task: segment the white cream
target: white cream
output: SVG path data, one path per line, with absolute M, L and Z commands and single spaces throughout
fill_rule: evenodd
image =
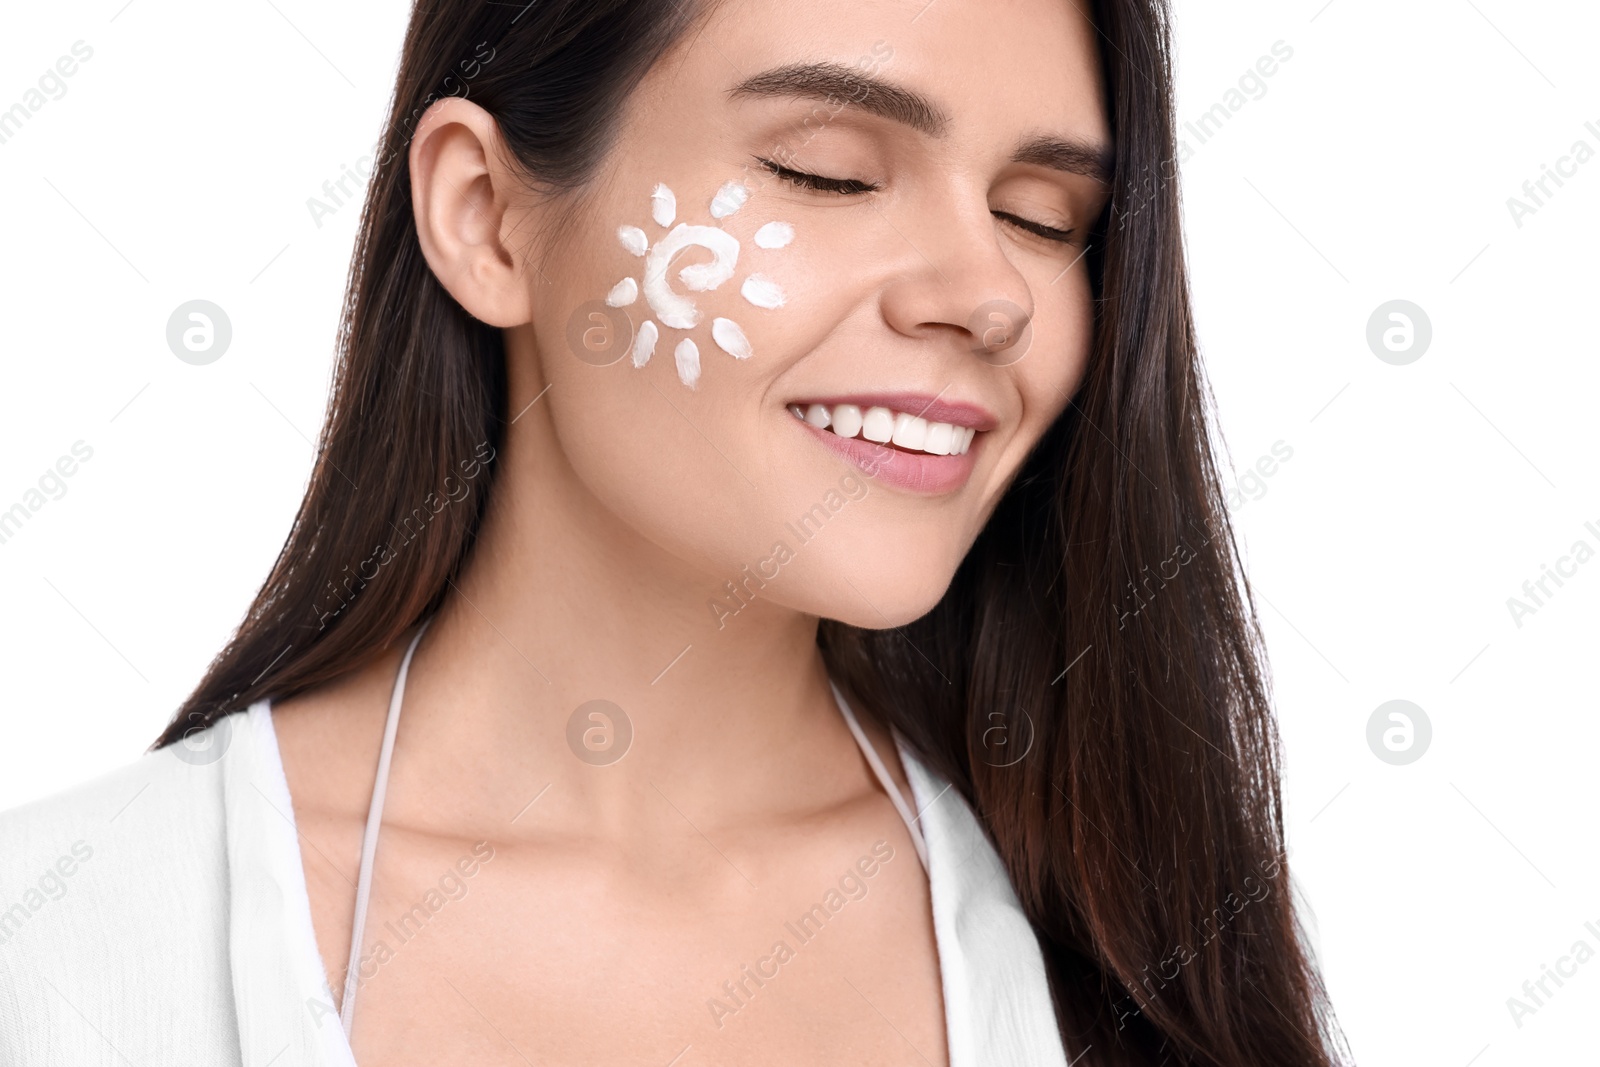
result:
M 752 274 L 744 282 L 740 292 L 751 305 L 767 309 L 775 309 L 784 306 L 785 295 L 780 287 L 762 275 Z
M 651 194 L 651 217 L 658 227 L 672 229 L 652 246 L 644 229 L 622 224 L 615 233 L 626 252 L 645 259 L 641 281 L 627 277 L 612 287 L 605 300 L 610 307 L 632 306 L 642 294 L 654 318 L 646 318 L 637 330 L 632 347 L 632 363 L 641 369 L 651 360 L 664 328 L 689 331 L 700 323 L 703 315 L 691 298 L 673 287 L 668 276 L 677 255 L 689 248 L 704 248 L 712 254 L 709 262 L 691 262 L 677 270 L 676 279 L 690 293 L 716 290 L 734 276 L 740 252 L 740 240 L 719 226 L 677 223 L 677 198 L 665 183 L 657 182 Z M 743 328 L 733 319 L 718 317 L 711 322 L 711 337 L 717 346 L 735 359 L 749 359 L 754 349 Z M 760 275 L 750 275 L 741 286 L 742 297 L 753 306 L 768 309 L 783 308 L 787 296 L 776 283 Z M 717 190 L 708 208 L 712 217 L 720 221 L 736 213 L 749 201 L 750 189 L 738 180 L 727 181 Z M 701 374 L 699 346 L 687 336 L 675 345 L 674 358 L 679 376 L 686 386 L 694 388 Z M 785 221 L 770 221 L 759 227 L 751 239 L 762 249 L 783 249 L 794 240 L 794 227 Z
M 651 196 L 652 210 L 652 216 L 656 224 L 664 228 L 672 225 L 676 215 L 676 198 L 672 190 L 663 184 L 657 184 Z
M 632 305 L 636 300 L 639 292 L 637 282 L 631 277 L 627 277 L 612 288 L 605 301 L 608 306 L 615 307 L 622 307 Z
M 634 256 L 644 256 L 649 246 L 648 236 L 639 227 L 628 225 L 621 225 L 616 232 L 620 242 L 624 249 Z
M 737 212 L 747 201 L 750 189 L 734 179 L 720 187 L 710 204 L 710 212 L 713 217 L 719 219 L 725 218 Z
M 714 260 L 710 263 L 695 263 L 687 265 L 679 271 L 678 276 L 686 288 L 695 291 L 708 291 L 716 288 L 730 277 L 731 273 L 724 273 L 718 260 Z
M 684 385 L 694 388 L 700 376 L 699 349 L 692 339 L 684 338 L 676 347 L 674 355 L 679 376 Z
M 758 247 L 765 249 L 780 249 L 787 246 L 793 239 L 794 235 L 793 227 L 788 222 L 774 221 L 761 226 L 754 235 L 753 240 Z
M 750 342 L 740 326 L 731 319 L 719 317 L 713 320 L 712 329 L 712 336 L 717 345 L 730 355 L 737 359 L 749 359 L 753 352 Z
M 646 365 L 652 356 L 659 337 L 659 331 L 654 321 L 647 319 L 639 326 L 633 346 L 632 359 L 633 366 L 640 368 Z
M 652 310 L 663 325 L 679 329 L 692 329 L 700 320 L 701 314 L 692 301 L 671 289 L 667 279 L 667 271 L 674 255 L 685 248 L 703 247 L 713 252 L 714 260 L 709 264 L 694 264 L 680 272 L 680 277 L 699 290 L 713 289 L 733 276 L 739 253 L 739 244 L 736 238 L 720 228 L 701 225 L 681 224 L 649 250 L 645 263 L 643 292 Z

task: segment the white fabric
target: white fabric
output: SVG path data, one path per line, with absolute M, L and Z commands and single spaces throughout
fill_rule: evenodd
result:
M 355 1067 L 316 944 L 292 809 L 267 702 L 260 702 L 189 739 L 60 795 L 0 815 L 0 1065 L 161 1064 L 165 1067 Z M 963 799 L 896 739 L 924 840 L 952 1067 L 1065 1067 L 1040 952 L 998 857 Z

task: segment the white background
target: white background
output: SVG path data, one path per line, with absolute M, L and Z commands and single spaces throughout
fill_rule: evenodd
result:
M 1595 407 L 1599 158 L 1585 165 L 1518 227 L 1506 202 L 1581 139 L 1600 151 L 1600 101 L 1593 53 L 1600 17 L 1593 4 L 1482 0 L 1178 3 L 1179 118 L 1195 122 L 1280 40 L 1294 52 L 1241 108 L 1182 167 L 1199 330 L 1232 464 L 1241 475 L 1280 440 L 1294 451 L 1236 512 L 1271 651 L 1286 752 L 1288 836 L 1336 1006 L 1358 1060 L 1368 1067 L 1593 1062 L 1600 959 L 1588 963 L 1518 1028 L 1505 1002 L 1581 939 L 1600 951 L 1600 864 L 1593 824 L 1600 558 L 1585 565 L 1518 627 L 1506 602 L 1580 539 L 1600 551 Z M 0 809 L 55 791 L 135 758 L 157 733 L 237 622 L 283 541 L 308 475 L 358 209 L 348 204 L 316 227 L 304 203 L 370 148 L 382 123 L 407 11 L 395 0 L 342 7 L 301 0 L 105 0 L 77 5 L 11 5 L 0 41 L 0 109 L 9 108 L 79 39 L 95 54 L 0 152 L 1 264 L 0 511 L 12 505 L 80 439 L 94 454 L 0 554 Z M 226 358 L 203 368 L 178 362 L 164 341 L 168 314 L 196 297 L 225 307 L 235 334 Z M 1380 362 L 1365 342 L 1368 316 L 1393 298 L 1421 305 L 1433 324 L 1432 346 L 1409 366 Z M 1432 745 L 1414 764 L 1390 766 L 1368 750 L 1367 719 L 1389 699 L 1413 700 L 1432 722 Z

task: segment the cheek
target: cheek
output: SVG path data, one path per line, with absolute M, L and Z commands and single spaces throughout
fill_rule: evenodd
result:
M 716 384 L 713 378 L 736 378 L 760 389 L 820 347 L 844 316 L 853 288 L 846 272 L 861 256 L 851 257 L 843 228 L 820 223 L 784 197 L 772 195 L 771 178 L 747 173 L 739 182 L 749 190 L 748 199 L 736 214 L 721 220 L 720 228 L 737 243 L 737 260 L 731 278 L 711 290 L 688 291 L 682 273 L 712 262 L 712 254 L 703 248 L 692 248 L 675 258 L 664 280 L 696 306 L 702 320 L 690 333 L 702 352 L 700 390 Z M 647 299 L 640 299 L 639 315 L 661 320 Z M 740 342 L 736 349 L 722 343 L 719 327 Z M 663 346 L 668 336 L 683 336 L 681 331 L 663 330 Z
M 728 457 L 738 453 L 729 446 L 733 434 L 721 428 L 701 410 L 692 411 L 668 391 L 683 388 L 667 371 L 648 382 L 649 369 L 636 371 L 625 363 L 597 370 L 579 365 L 569 373 L 552 376 L 548 415 L 555 439 L 534 445 L 557 453 L 570 475 L 569 504 L 557 505 L 584 516 L 584 527 L 609 541 L 624 530 L 695 566 L 715 573 L 725 569 L 723 561 L 739 556 L 741 531 L 749 525 L 749 486 Z M 554 458 L 544 466 L 553 474 Z
M 1033 334 L 1028 354 L 1011 367 L 1023 402 L 1023 420 L 1019 431 L 1030 447 L 1063 410 L 1084 381 L 1092 345 L 1094 328 L 1091 292 L 1086 271 L 1080 263 L 1056 282 L 1037 289 Z
M 822 272 L 793 265 L 806 240 L 784 217 L 769 214 L 754 196 L 730 212 L 737 195 L 718 199 L 719 220 L 710 208 L 727 181 L 703 195 L 622 196 L 592 212 L 597 224 L 574 236 L 541 298 L 552 311 L 535 329 L 554 442 L 582 489 L 642 538 L 714 574 L 734 569 L 756 549 L 770 547 L 759 486 L 768 485 L 764 401 L 771 381 L 815 343 L 797 326 L 820 319 L 798 309 L 813 300 L 812 278 Z M 695 347 L 692 361 L 679 358 L 685 340 Z M 617 232 L 627 226 L 632 249 Z M 648 191 L 659 183 L 633 181 Z
M 782 358 L 788 335 L 781 325 L 794 317 L 795 286 L 786 262 L 796 255 L 796 230 L 790 219 L 767 213 L 771 206 L 748 172 L 711 185 L 703 181 L 629 181 L 630 190 L 650 189 L 648 196 L 627 196 L 614 208 L 622 221 L 591 236 L 596 257 L 611 267 L 612 274 L 594 282 L 589 304 L 618 320 L 626 313 L 636 331 L 625 355 L 632 366 L 641 368 L 669 359 L 682 387 L 695 391 L 712 368 L 744 364 L 758 358 Z
M 758 248 L 752 239 L 757 226 L 733 226 L 743 211 L 741 182 L 725 181 L 708 193 L 679 196 L 670 186 L 634 175 L 625 183 L 628 191 L 586 211 L 596 221 L 568 239 L 537 293 L 537 305 L 546 310 L 534 327 L 545 379 L 564 394 L 584 394 L 583 406 L 601 421 L 620 419 L 623 436 L 656 438 L 669 419 L 651 419 L 647 412 L 678 413 L 678 421 L 703 422 L 709 408 L 727 408 L 734 393 L 755 388 L 781 335 L 772 324 L 786 316 L 787 295 L 781 280 L 761 273 L 768 258 L 785 252 Z M 787 244 L 792 237 L 775 228 L 761 231 L 766 244 Z M 584 418 L 567 420 L 577 434 Z

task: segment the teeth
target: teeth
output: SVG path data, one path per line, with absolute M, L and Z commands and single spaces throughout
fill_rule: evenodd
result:
M 842 404 L 831 407 L 815 403 L 803 407 L 792 403 L 787 409 L 797 418 L 819 429 L 828 429 L 836 435 L 847 438 L 861 437 L 876 443 L 891 443 L 900 448 L 935 455 L 962 455 L 969 450 L 976 433 L 974 428 L 931 422 L 921 417 L 881 407 L 870 407 L 864 411 L 856 405 Z
M 875 406 L 867 409 L 863 414 L 863 424 L 861 434 L 866 440 L 878 443 L 888 443 L 892 440 L 894 425 L 894 415 L 888 408 Z
M 927 436 L 928 424 L 925 419 L 898 412 L 894 418 L 894 428 L 892 441 L 895 445 L 910 450 L 922 450 Z
M 832 428 L 834 433 L 842 437 L 853 438 L 860 432 L 863 424 L 863 417 L 860 408 L 854 405 L 842 404 L 834 408 L 832 414 L 833 423 Z

